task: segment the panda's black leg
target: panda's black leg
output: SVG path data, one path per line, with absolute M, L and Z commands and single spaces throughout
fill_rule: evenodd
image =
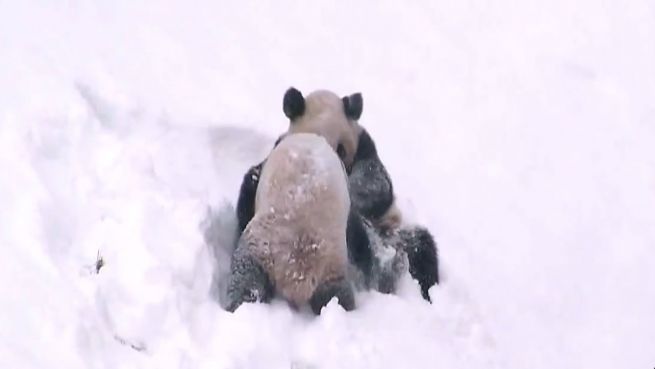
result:
M 428 293 L 429 288 L 439 283 L 438 262 L 437 248 L 434 239 L 427 229 L 420 227 L 409 229 L 401 229 L 399 232 L 401 239 L 405 246 L 408 257 L 409 267 L 409 271 L 412 277 L 417 280 L 420 286 L 422 295 L 425 300 L 432 302 Z
M 241 248 L 237 248 L 233 256 L 231 267 L 231 271 L 227 289 L 227 295 L 228 303 L 226 309 L 231 312 L 235 311 L 242 303 L 251 302 L 268 302 L 272 298 L 273 292 L 273 288 L 269 278 L 265 271 L 257 262 L 254 257 Z
M 347 227 L 346 239 L 349 257 L 350 261 L 363 273 L 365 288 L 370 288 L 373 264 L 373 253 L 370 242 L 365 226 L 361 217 L 351 210 L 348 220 Z
M 333 297 L 337 297 L 339 304 L 347 311 L 352 311 L 355 307 L 354 293 L 351 284 L 344 278 L 328 282 L 327 282 L 319 286 L 318 287 L 310 299 L 309 303 L 313 311 L 316 315 L 320 314 L 321 310 Z
M 261 172 L 264 162 L 250 168 L 243 178 L 237 203 L 236 213 L 237 212 L 239 235 L 242 233 L 248 223 L 254 215 L 255 207 L 255 198 Z

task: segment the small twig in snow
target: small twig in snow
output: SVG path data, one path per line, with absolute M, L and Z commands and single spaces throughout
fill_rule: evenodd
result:
M 96 274 L 99 274 L 100 269 L 104 266 L 105 263 L 104 260 L 100 254 L 98 249 L 97 258 L 95 264 L 95 270 Z

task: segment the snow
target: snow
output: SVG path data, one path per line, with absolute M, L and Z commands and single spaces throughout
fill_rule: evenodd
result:
M 494 368 L 652 368 L 655 364 L 655 210 L 655 7 L 651 1 L 550 1 L 348 2 L 343 0 L 306 3 L 289 1 L 237 3 L 162 1 L 26 1 L 0 3 L 0 368 L 370 368 L 393 367 Z M 247 167 L 261 159 L 286 125 L 281 106 L 282 94 L 291 84 L 305 92 L 325 87 L 344 95 L 361 90 L 365 104 L 361 124 L 368 128 L 391 175 L 405 216 L 431 228 L 439 244 L 444 283 L 430 290 L 435 304 L 425 304 L 412 280 L 406 279 L 397 297 L 363 292 L 357 312 L 345 313 L 333 301 L 318 318 L 292 312 L 283 304 L 244 306 L 232 315 L 218 307 L 216 294 L 225 272 L 224 244 L 229 244 L 230 210 Z M 98 255 L 105 264 L 95 273 Z

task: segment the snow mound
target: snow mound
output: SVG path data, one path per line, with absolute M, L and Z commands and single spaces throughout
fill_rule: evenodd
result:
M 198 2 L 75 1 L 64 3 L 24 0 L 0 4 L 0 368 L 336 368 L 427 367 L 462 368 L 651 368 L 655 363 L 655 260 L 652 249 L 655 238 L 655 63 L 653 5 L 650 1 L 448 2 L 354 2 L 342 0 L 305 3 L 284 0 L 257 4 Z M 243 173 L 265 156 L 286 124 L 281 107 L 282 94 L 291 84 L 303 91 L 326 87 L 343 95 L 361 91 L 366 102 L 361 122 L 368 129 L 392 178 L 404 215 L 434 231 L 439 246 L 444 283 L 431 289 L 434 305 L 424 303 L 413 280 L 406 278 L 398 295 L 358 294 L 359 310 L 347 314 L 332 303 L 319 318 L 293 313 L 283 304 L 242 306 L 234 315 L 224 312 L 218 303 L 234 235 L 231 214 Z

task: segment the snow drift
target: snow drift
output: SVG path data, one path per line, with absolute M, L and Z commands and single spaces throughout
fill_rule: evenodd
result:
M 336 1 L 313 3 L 285 1 L 238 4 L 163 2 L 1 2 L 0 6 L 0 265 L 0 368 L 367 368 L 398 367 L 489 368 L 647 368 L 655 366 L 655 259 L 652 252 L 655 239 L 655 13 L 652 2 L 447 2 L 417 3 Z M 424 303 L 413 280 L 406 278 L 398 295 L 358 294 L 359 310 L 347 314 L 333 302 L 319 318 L 293 313 L 283 304 L 242 306 L 234 315 L 223 311 L 216 302 L 225 271 L 224 245 L 231 243 L 230 213 L 245 169 L 262 158 L 286 124 L 281 109 L 282 94 L 291 84 L 305 91 L 325 87 L 345 95 L 360 90 L 366 103 L 361 121 L 375 139 L 407 217 L 429 227 L 438 241 L 444 282 L 430 290 L 435 304 Z

